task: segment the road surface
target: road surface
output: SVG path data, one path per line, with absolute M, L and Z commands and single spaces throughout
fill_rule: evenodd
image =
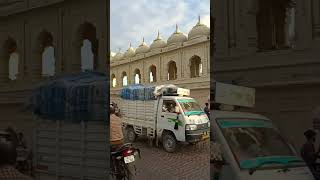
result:
M 185 145 L 181 146 L 177 152 L 173 153 L 168 153 L 163 150 L 161 146 L 159 147 L 152 147 L 147 143 L 145 139 L 139 139 L 134 143 L 136 147 L 140 148 L 141 154 L 141 159 L 136 161 L 137 173 L 135 177 L 136 180 L 178 180 L 182 179 L 199 180 L 210 180 L 210 164 L 209 145 L 208 143 L 204 143 L 192 146 L 190 145 Z

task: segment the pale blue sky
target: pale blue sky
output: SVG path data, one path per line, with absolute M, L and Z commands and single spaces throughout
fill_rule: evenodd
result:
M 143 36 L 146 42 L 149 46 L 156 37 L 158 29 L 162 38 L 166 40 L 175 30 L 175 24 L 177 23 L 180 29 L 183 33 L 188 34 L 189 30 L 197 23 L 199 14 L 201 17 L 201 21 L 208 26 L 210 26 L 210 0 L 111 0 L 110 7 L 111 12 L 110 23 L 110 36 L 111 40 L 110 43 L 112 52 L 117 52 L 120 47 L 122 52 L 127 51 L 130 41 L 134 48 L 141 44 Z

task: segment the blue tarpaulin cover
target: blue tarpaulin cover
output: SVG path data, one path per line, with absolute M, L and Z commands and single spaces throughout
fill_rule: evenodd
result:
M 123 88 L 120 93 L 121 98 L 129 100 L 153 100 L 157 98 L 154 95 L 155 86 L 146 86 L 138 84 L 139 85 L 131 85 Z
M 29 99 L 28 106 L 32 108 L 33 112 L 37 115 L 43 118 L 56 120 L 77 121 L 102 120 L 106 118 L 106 110 L 109 91 L 109 85 L 107 77 L 104 73 L 94 72 L 82 72 L 82 73 L 66 75 L 45 81 L 38 85 L 34 90 L 30 98 Z

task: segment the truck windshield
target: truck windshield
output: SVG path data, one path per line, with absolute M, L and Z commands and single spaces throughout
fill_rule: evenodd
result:
M 194 99 L 179 99 L 178 101 L 183 111 L 186 115 L 195 115 L 204 114 L 203 110 L 201 108 L 198 104 Z
M 268 167 L 274 165 L 278 166 L 281 165 L 285 165 L 285 166 L 301 164 L 301 159 L 296 156 L 295 152 L 291 149 L 289 145 L 278 132 L 273 126 L 271 122 L 263 120 L 243 119 L 219 119 L 218 123 L 231 150 L 233 154 L 237 160 L 241 169 L 257 168 L 263 165 L 268 165 Z

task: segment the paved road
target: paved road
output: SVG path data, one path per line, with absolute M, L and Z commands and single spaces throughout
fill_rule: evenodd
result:
M 199 180 L 210 180 L 210 166 L 209 147 L 208 143 L 204 143 L 200 144 L 194 146 L 186 145 L 181 146 L 177 152 L 173 153 L 168 153 L 163 150 L 162 147 L 153 147 L 149 146 L 145 139 L 140 139 L 135 144 L 141 151 L 141 159 L 136 161 L 137 173 L 135 179 L 138 180 L 178 180 L 182 179 Z

